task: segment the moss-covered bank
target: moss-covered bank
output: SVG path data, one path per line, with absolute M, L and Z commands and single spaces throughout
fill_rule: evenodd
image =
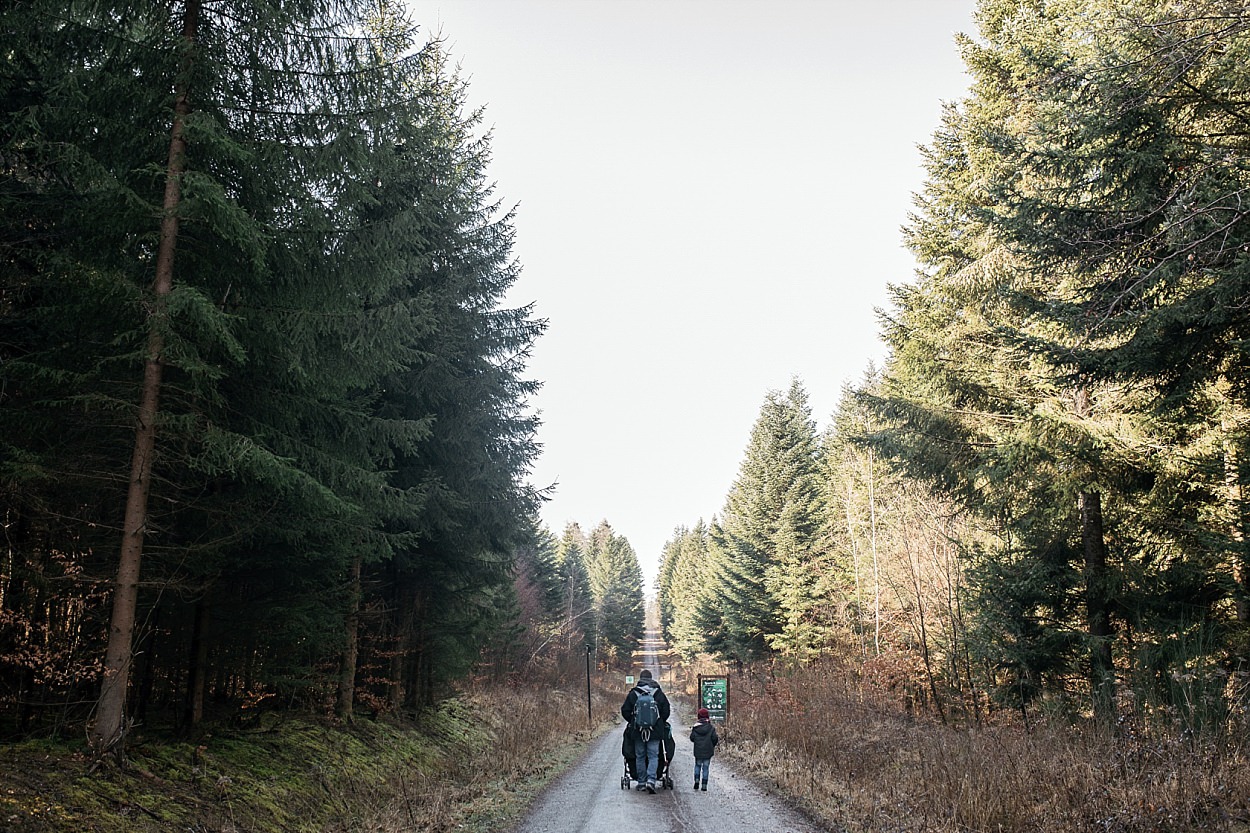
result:
M 595 713 L 604 715 L 604 723 L 591 732 L 582 720 L 572 729 L 548 713 L 585 714 L 584 697 L 556 692 L 537 699 L 524 690 L 510 689 L 464 694 L 414 725 L 381 720 L 346 725 L 275 713 L 248 730 L 217 727 L 190 743 L 134 732 L 125 767 L 98 767 L 94 773 L 83 742 L 29 741 L 0 747 L 0 830 L 10 833 L 151 833 L 175 830 L 262 833 L 347 833 L 351 831 L 496 831 L 509 827 L 548 781 L 577 757 L 596 734 L 610 724 L 612 704 L 596 703 Z

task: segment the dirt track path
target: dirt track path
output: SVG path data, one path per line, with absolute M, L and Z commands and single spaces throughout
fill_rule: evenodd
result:
M 671 720 L 677 749 L 671 768 L 675 789 L 660 789 L 654 795 L 620 787 L 624 764 L 621 752 L 621 734 L 623 726 L 600 737 L 580 761 L 553 782 L 539 798 L 530 814 L 515 828 L 512 833 L 621 833 L 634 829 L 655 833 L 820 833 L 825 830 L 804 819 L 749 780 L 734 773 L 722 756 L 713 758 L 708 791 L 693 792 L 693 763 L 688 719 L 675 704 Z M 662 667 L 656 663 L 657 650 L 663 648 L 652 633 L 644 646 L 645 667 L 652 669 L 663 686 L 666 681 Z

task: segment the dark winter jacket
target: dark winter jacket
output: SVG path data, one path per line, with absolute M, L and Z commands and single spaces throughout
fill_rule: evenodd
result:
M 643 679 L 630 691 L 621 707 L 621 714 L 627 723 L 633 723 L 635 705 L 640 693 L 649 692 L 654 696 L 659 710 L 661 721 L 667 722 L 670 715 L 671 708 L 667 697 L 658 684 L 652 678 Z
M 697 761 L 713 758 L 714 748 L 718 743 L 719 739 L 714 725 L 710 721 L 697 723 L 691 730 L 690 739 L 694 743 L 693 756 Z
M 660 724 L 659 733 L 652 736 L 652 740 L 661 740 L 663 758 L 666 762 L 674 757 L 676 744 L 671 728 L 671 724 L 667 722 Z M 622 754 L 626 759 L 631 761 L 635 760 L 637 735 L 631 722 L 627 722 L 623 733 L 622 744 Z

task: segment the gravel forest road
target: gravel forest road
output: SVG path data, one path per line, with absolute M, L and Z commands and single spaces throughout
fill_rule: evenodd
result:
M 708 791 L 693 792 L 693 759 L 688 726 L 675 704 L 671 720 L 677 749 L 671 767 L 674 789 L 658 789 L 655 794 L 620 787 L 624 764 L 621 752 L 622 725 L 597 739 L 580 761 L 555 779 L 538 799 L 529 815 L 514 828 L 512 833 L 620 833 L 634 829 L 657 833 L 824 833 L 824 828 L 812 824 L 747 778 L 738 776 L 721 757 L 713 757 Z M 655 661 L 658 642 L 651 633 L 644 647 L 646 664 L 640 667 L 661 668 Z M 666 682 L 662 671 L 657 675 L 662 685 Z

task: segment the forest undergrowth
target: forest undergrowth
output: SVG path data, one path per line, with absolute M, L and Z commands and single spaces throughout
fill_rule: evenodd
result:
M 733 707 L 722 749 L 736 764 L 769 781 L 832 830 L 862 833 L 1218 833 L 1250 832 L 1250 771 L 1246 739 L 1229 733 L 1202 739 L 1124 720 L 1113 731 L 1095 731 L 1081 723 L 1056 719 L 1024 723 L 1018 713 L 997 712 L 958 726 L 888 706 L 892 700 L 824 669 L 757 680 L 733 676 Z
M 489 833 L 509 828 L 544 786 L 582 753 L 592 737 L 613 724 L 617 693 L 595 686 L 593 709 L 596 726 L 586 719 L 586 693 L 545 688 L 541 698 L 524 684 L 479 686 L 468 689 L 417 723 L 360 719 L 350 726 L 276 712 L 247 727 L 219 727 L 188 742 L 138 730 L 133 736 L 125 766 L 91 771 L 85 742 L 33 740 L 0 746 L 0 832 L 14 833 L 152 833 L 176 830 L 264 833 L 442 833 Z M 582 717 L 570 722 L 550 719 L 551 709 Z
M 177 830 L 265 833 L 451 833 L 487 833 L 511 828 L 543 788 L 579 756 L 593 737 L 613 724 L 620 689 L 605 680 L 594 688 L 595 726 L 548 719 L 552 707 L 572 716 L 585 714 L 585 692 L 550 690 L 540 699 L 525 684 L 473 686 L 416 725 L 386 720 L 359 720 L 350 726 L 275 713 L 247 727 L 216 726 L 211 733 L 186 741 L 136 731 L 125 766 L 91 772 L 84 742 L 33 740 L 0 746 L 0 829 L 8 833 L 148 833 Z M 820 667 L 777 676 L 732 675 L 732 708 L 718 754 L 769 783 L 829 830 L 856 833 L 1241 833 L 1250 832 L 1250 770 L 1245 742 L 1230 735 L 1197 739 L 1122 722 L 1118 732 L 1095 732 L 1077 723 L 1054 720 L 1023 723 L 1017 714 L 997 713 L 960 725 L 909 713 L 881 692 Z

